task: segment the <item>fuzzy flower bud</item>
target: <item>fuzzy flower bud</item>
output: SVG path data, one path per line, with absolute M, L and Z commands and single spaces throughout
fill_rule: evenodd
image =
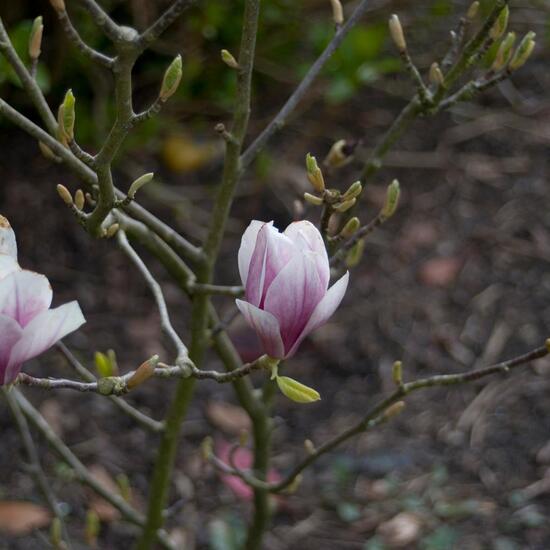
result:
M 136 194 L 141 188 L 152 180 L 154 176 L 154 173 L 146 173 L 138 178 L 131 184 L 127 196 L 134 200 Z
M 500 71 L 502 69 L 508 64 L 512 55 L 513 47 L 515 43 L 516 38 L 516 34 L 513 32 L 509 32 L 506 37 L 501 43 L 494 60 L 492 67 L 491 67 L 494 72 Z
M 438 87 L 444 84 L 444 77 L 438 63 L 435 62 L 431 64 L 429 72 L 429 79 L 431 84 Z
M 73 199 L 71 194 L 67 187 L 59 183 L 56 187 L 57 192 L 60 197 L 68 206 L 72 206 L 73 204 Z
M 354 217 L 349 219 L 340 232 L 340 236 L 345 239 L 349 238 L 359 229 L 360 225 L 360 221 L 358 217 Z
M 386 219 L 392 216 L 395 212 L 397 208 L 399 200 L 400 194 L 400 186 L 398 180 L 394 179 L 390 184 L 387 189 L 386 200 L 381 212 L 381 216 Z
M 76 207 L 78 210 L 82 210 L 85 204 L 85 196 L 82 190 L 83 189 L 78 189 L 75 194 L 74 199 L 74 203 Z
M 142 384 L 154 375 L 156 366 L 157 366 L 159 359 L 159 355 L 154 355 L 148 360 L 141 364 L 138 368 L 129 379 L 127 383 L 127 388 L 130 390 Z
M 332 208 L 337 212 L 341 213 L 345 212 L 354 206 L 357 200 L 355 197 L 352 198 L 336 204 Z
M 43 20 L 42 15 L 34 19 L 29 39 L 28 48 L 29 57 L 33 60 L 38 59 L 41 53 L 41 47 L 43 32 Z
M 239 65 L 237 61 L 233 55 L 227 50 L 222 48 L 221 53 L 221 58 L 224 63 L 228 66 L 233 69 L 238 69 Z
M 333 15 L 333 19 L 334 23 L 338 26 L 342 25 L 344 21 L 343 8 L 341 3 L 340 0 L 330 0 L 332 8 Z
M 502 36 L 506 30 L 508 24 L 509 14 L 509 8 L 506 4 L 499 14 L 489 33 L 490 39 L 496 40 Z
M 181 55 L 178 54 L 166 71 L 163 80 L 159 96 L 160 102 L 166 102 L 176 91 L 180 83 L 182 76 L 182 60 Z
M 536 44 L 534 39 L 536 36 L 535 32 L 529 31 L 524 37 L 521 41 L 512 58 L 508 66 L 510 71 L 514 71 L 518 69 L 523 66 L 530 56 Z
M 325 185 L 323 176 L 321 170 L 318 165 L 315 157 L 308 153 L 306 156 L 306 165 L 307 175 L 308 179 L 313 187 L 318 193 L 322 193 L 325 189 Z
M 389 25 L 390 35 L 400 53 L 405 52 L 407 48 L 405 39 L 403 29 L 398 16 L 396 14 L 392 14 L 389 20 Z
M 318 197 L 318 196 L 305 192 L 303 196 L 305 201 L 315 206 L 321 206 L 324 202 L 322 197 Z
M 355 181 L 348 189 L 344 194 L 342 198 L 347 200 L 350 199 L 354 198 L 360 195 L 362 191 L 362 185 L 360 181 Z

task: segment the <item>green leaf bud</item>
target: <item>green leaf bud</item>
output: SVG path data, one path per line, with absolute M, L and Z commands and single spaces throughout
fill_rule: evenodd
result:
M 391 183 L 387 188 L 386 199 L 385 203 L 381 211 L 381 216 L 385 219 L 390 218 L 395 212 L 397 208 L 399 200 L 400 194 L 400 186 L 398 180 L 394 179 Z
M 315 157 L 308 153 L 306 156 L 306 165 L 307 175 L 308 179 L 316 192 L 321 193 L 325 190 L 325 185 L 323 176 L 321 170 L 318 165 Z
M 283 376 L 276 376 L 276 381 L 279 388 L 284 395 L 293 401 L 299 403 L 311 403 L 320 400 L 320 396 L 317 391 L 289 377 Z
M 530 56 L 534 48 L 536 43 L 534 39 L 536 36 L 535 32 L 529 31 L 523 38 L 520 43 L 513 56 L 508 66 L 509 70 L 514 71 L 518 69 L 523 66 Z
M 41 47 L 43 32 L 43 20 L 42 16 L 40 16 L 35 18 L 33 22 L 29 39 L 28 48 L 29 57 L 33 60 L 38 59 L 41 53 Z
M 227 50 L 222 48 L 221 53 L 221 58 L 224 63 L 228 66 L 233 69 L 238 69 L 239 65 L 237 61 L 233 55 Z
M 390 34 L 397 48 L 401 53 L 405 52 L 407 48 L 405 39 L 403 29 L 398 16 L 396 14 L 392 14 L 389 20 L 389 26 Z
M 182 60 L 181 55 L 178 54 L 167 69 L 164 76 L 159 96 L 160 101 L 165 102 L 175 93 L 180 83 L 182 76 Z

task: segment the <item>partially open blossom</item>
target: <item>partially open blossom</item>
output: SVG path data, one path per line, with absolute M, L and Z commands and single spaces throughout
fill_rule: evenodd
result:
M 239 271 L 245 290 L 245 300 L 236 300 L 237 305 L 249 324 L 256 332 L 266 353 L 271 357 L 282 359 L 292 356 L 305 337 L 328 320 L 341 302 L 347 288 L 349 273 L 344 274 L 329 290 L 330 267 L 327 254 L 321 235 L 314 225 L 307 221 L 293 222 L 282 234 L 271 224 L 253 220 L 243 235 L 238 255 Z
M 15 235 L 9 223 L 4 217 L 0 216 L 0 385 L 12 383 L 19 373 L 24 362 L 41 354 L 62 338 L 82 325 L 85 321 L 78 303 L 74 301 L 49 310 L 52 299 L 52 290 L 48 280 L 44 275 L 21 269 L 17 262 L 17 249 Z

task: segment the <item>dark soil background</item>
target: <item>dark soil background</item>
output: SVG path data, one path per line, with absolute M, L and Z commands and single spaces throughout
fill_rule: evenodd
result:
M 377 213 L 390 179 L 399 178 L 403 196 L 396 216 L 368 239 L 363 261 L 352 271 L 349 291 L 330 323 L 313 334 L 286 368 L 293 377 L 318 389 L 322 402 L 303 407 L 278 396 L 275 407 L 274 466 L 284 473 L 302 456 L 305 438 L 319 444 L 360 418 L 366 409 L 392 389 L 391 364 L 401 358 L 406 379 L 464 371 L 523 353 L 545 342 L 550 324 L 550 195 L 548 191 L 550 130 L 549 57 L 543 35 L 550 8 L 543 2 L 512 3 L 512 26 L 519 31 L 534 27 L 541 39 L 534 59 L 509 81 L 480 98 L 437 117 L 418 121 L 388 156 L 384 167 L 367 189 L 358 215 L 366 222 Z M 440 549 L 542 550 L 550 547 L 550 363 L 543 360 L 509 373 L 463 387 L 427 390 L 411 395 L 401 416 L 331 453 L 306 472 L 296 493 L 278 498 L 273 529 L 265 537 L 266 550 L 423 548 Z M 65 342 L 91 368 L 95 350 L 115 349 L 122 369 L 131 369 L 153 353 L 169 358 L 171 351 L 158 329 L 158 315 L 147 286 L 111 241 L 92 241 L 77 225 L 54 191 L 58 182 L 77 189 L 77 180 L 61 166 L 53 166 L 40 156 L 35 142 L 15 128 L 0 126 L 0 209 L 17 232 L 22 267 L 45 273 L 53 284 L 55 304 L 78 299 L 88 323 Z M 295 217 L 295 202 L 307 188 L 303 159 L 309 150 L 321 158 L 340 137 L 363 140 L 358 156 L 365 156 L 412 92 L 409 81 L 401 74 L 378 79 L 338 106 L 323 99 L 327 81 L 321 79 L 290 124 L 272 143 L 268 165 L 250 170 L 242 182 L 219 263 L 218 283 L 237 284 L 236 254 L 241 233 L 252 218 L 275 221 L 282 228 Z M 230 548 L 228 540 L 241 533 L 249 511 L 201 460 L 198 446 L 206 436 L 233 441 L 248 424 L 237 408 L 231 387 L 201 382 L 184 428 L 174 477 L 168 526 L 183 548 Z M 143 510 L 157 442 L 103 397 L 29 389 L 25 393 L 72 449 L 108 485 L 124 474 L 130 481 L 134 505 Z M 166 149 L 175 123 L 200 145 L 215 139 L 208 129 L 228 116 L 191 98 L 169 109 L 159 135 L 130 149 L 122 158 L 117 175 L 122 186 L 136 174 L 155 170 L 161 181 L 141 196 L 141 202 L 185 234 L 193 227 L 199 236 L 207 221 L 213 186 L 219 178 L 219 162 L 180 175 L 171 171 Z M 36 437 L 50 483 L 68 510 L 70 531 L 76 548 L 84 548 L 84 519 L 90 506 L 103 518 L 98 549 L 130 548 L 133 532 L 111 508 L 83 489 L 42 440 Z M 7 406 L 0 400 L 0 499 L 42 502 L 25 466 L 26 458 Z M 270 87 L 256 89 L 251 135 L 257 134 L 293 87 L 281 78 Z M 163 416 L 174 384 L 161 380 L 149 382 L 126 399 L 158 420 Z M 176 327 L 186 335 L 189 304 L 155 261 L 144 254 L 163 285 Z M 230 299 L 215 298 L 245 359 L 259 351 Z M 34 375 L 76 377 L 54 349 L 24 367 Z M 47 528 L 17 536 L 0 535 L 0 548 L 28 550 L 48 547 Z M 410 32 L 423 72 L 432 60 L 430 38 L 418 28 Z M 345 189 L 361 166 L 358 161 L 328 178 L 331 185 Z M 385 3 L 371 15 L 381 21 L 404 4 Z M 440 21 L 437 37 L 443 44 L 451 17 Z M 24 100 L 10 88 L 9 95 L 28 113 Z M 316 221 L 319 212 L 308 206 L 303 216 Z M 195 124 L 191 112 L 205 113 L 202 126 Z M 204 367 L 222 369 L 213 355 Z M 463 4 L 451 3 L 455 15 Z

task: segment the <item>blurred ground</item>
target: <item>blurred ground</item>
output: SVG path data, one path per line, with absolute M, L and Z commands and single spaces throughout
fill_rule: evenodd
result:
M 365 222 L 376 213 L 388 181 L 398 176 L 404 192 L 398 214 L 369 239 L 362 264 L 353 270 L 349 292 L 333 320 L 311 337 L 288 366 L 295 378 L 320 390 L 322 402 L 302 407 L 280 397 L 276 401 L 275 466 L 283 472 L 302 456 L 305 438 L 319 444 L 351 423 L 391 388 L 391 363 L 402 358 L 406 378 L 462 371 L 516 355 L 543 343 L 550 324 L 550 197 L 548 190 L 550 127 L 548 52 L 541 48 L 537 57 L 508 84 L 450 113 L 419 122 L 400 142 L 366 192 L 360 216 Z M 405 414 L 326 457 L 307 473 L 295 494 L 278 500 L 274 527 L 265 539 L 266 550 L 388 549 L 393 548 L 445 549 L 540 550 L 550 547 L 550 396 L 550 366 L 546 360 L 502 376 L 463 388 L 428 390 L 410 397 Z M 92 242 L 78 227 L 53 190 L 59 181 L 76 187 L 71 175 L 41 158 L 34 142 L 15 129 L 2 129 L 0 136 L 0 207 L 17 231 L 22 266 L 48 274 L 56 303 L 78 298 L 89 322 L 66 342 L 90 366 L 94 350 L 116 349 L 122 369 L 132 368 L 152 353 L 168 354 L 157 328 L 157 314 L 146 286 L 111 242 Z M 353 99 L 336 106 L 322 102 L 322 83 L 300 109 L 300 116 L 274 140 L 271 157 L 245 176 L 225 241 L 217 283 L 237 283 L 236 256 L 240 234 L 251 218 L 273 219 L 280 228 L 293 219 L 293 202 L 307 188 L 302 161 L 307 150 L 322 157 L 336 138 L 363 138 L 367 150 L 401 108 L 411 88 L 403 76 L 394 76 L 363 87 Z M 179 526 L 187 548 L 229 548 L 222 543 L 241 533 L 247 510 L 202 462 L 196 449 L 206 435 L 232 440 L 246 424 L 235 408 L 231 388 L 203 382 L 185 425 L 171 500 L 174 505 L 169 525 Z M 136 506 L 143 508 L 156 438 L 146 434 L 102 397 L 26 390 L 26 394 L 61 433 L 78 457 L 112 482 L 123 473 L 129 477 Z M 143 171 L 157 171 L 163 181 L 143 197 L 143 203 L 185 232 L 194 224 L 204 226 L 219 166 L 175 176 L 166 166 L 166 138 L 127 154 L 118 175 L 122 182 Z M 100 510 L 103 520 L 99 549 L 127 548 L 131 533 L 117 522 L 116 514 L 80 487 L 42 441 L 38 440 L 47 473 L 58 495 L 69 506 L 73 539 L 81 539 L 85 514 L 90 506 Z M 41 502 L 24 466 L 26 458 L 4 402 L 0 404 L 0 498 Z M 160 419 L 166 406 L 168 383 L 156 380 L 128 397 L 128 401 Z M 257 97 L 252 133 L 261 129 L 290 88 L 280 81 L 277 90 Z M 188 305 L 155 262 L 151 262 L 165 289 L 177 327 L 185 334 Z M 73 376 L 63 359 L 54 350 L 25 367 L 31 374 Z M 46 547 L 43 531 L 22 537 L 0 537 L 0 548 L 26 550 Z M 544 12 L 530 4 L 518 7 L 514 21 L 519 30 L 538 23 Z M 255 353 L 253 341 L 238 316 L 230 327 L 244 356 Z M 331 184 L 344 189 L 359 168 L 358 163 L 333 176 Z M 232 319 L 235 308 L 230 299 L 216 299 L 225 319 Z M 424 68 L 432 61 L 429 51 L 419 61 Z M 318 213 L 311 207 L 304 215 L 315 221 Z M 427 44 L 420 30 L 412 38 Z M 212 356 L 208 367 L 220 367 Z M 185 127 L 195 140 L 194 127 Z

